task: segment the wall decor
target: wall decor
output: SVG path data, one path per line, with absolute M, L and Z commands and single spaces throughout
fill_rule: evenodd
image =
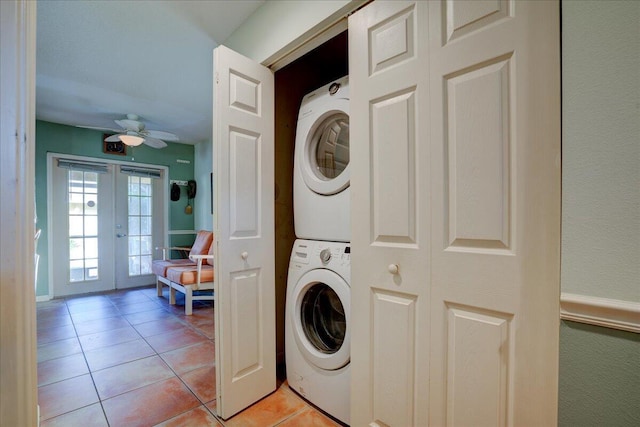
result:
M 103 137 L 103 152 L 108 154 L 121 155 L 126 155 L 126 146 L 123 142 L 119 141 L 115 142 L 108 142 L 104 141 L 107 137 L 112 136 L 108 134 L 104 134 Z

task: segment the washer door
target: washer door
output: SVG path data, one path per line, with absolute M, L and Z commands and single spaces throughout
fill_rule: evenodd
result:
M 332 195 L 340 192 L 349 186 L 350 176 L 349 162 L 350 158 L 349 149 L 349 100 L 344 98 L 332 100 L 332 110 L 305 119 L 313 123 L 310 127 L 306 137 L 302 161 L 302 175 L 307 186 L 313 191 L 322 195 Z
M 321 369 L 328 370 L 337 370 L 350 362 L 350 289 L 345 280 L 333 271 L 324 269 L 314 269 L 303 275 L 297 283 L 292 296 L 294 302 L 293 307 L 292 319 L 296 343 L 302 355 L 311 363 Z

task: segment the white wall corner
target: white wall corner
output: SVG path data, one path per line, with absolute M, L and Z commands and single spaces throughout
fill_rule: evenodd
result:
M 560 315 L 562 320 L 566 320 L 594 325 L 627 331 L 636 333 L 640 333 L 640 302 L 625 301 L 562 292 L 561 296 L 560 305 L 561 311 Z

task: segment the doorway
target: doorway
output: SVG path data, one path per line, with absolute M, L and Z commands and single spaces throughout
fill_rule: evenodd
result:
M 151 270 L 151 262 L 156 255 L 155 246 L 163 246 L 165 232 L 166 190 L 166 168 L 157 166 L 108 162 L 96 159 L 50 154 L 48 163 L 49 175 L 49 199 L 50 223 L 57 225 L 50 228 L 51 278 L 49 295 L 57 297 L 135 287 L 153 283 L 155 278 Z

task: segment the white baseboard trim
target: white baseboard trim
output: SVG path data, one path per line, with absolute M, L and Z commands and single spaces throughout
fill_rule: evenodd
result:
M 50 301 L 52 299 L 50 295 L 44 295 L 42 296 L 36 296 L 36 302 L 43 302 Z
M 640 303 L 567 293 L 561 293 L 560 306 L 560 316 L 562 320 L 566 320 L 600 326 L 637 333 L 640 333 Z

